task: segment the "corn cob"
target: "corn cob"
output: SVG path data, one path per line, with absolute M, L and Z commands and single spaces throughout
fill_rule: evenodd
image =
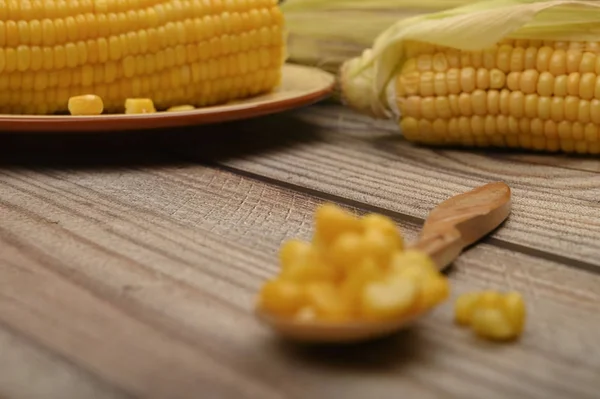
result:
M 197 107 L 212 105 L 269 91 L 278 84 L 285 55 L 284 21 L 276 0 L 78 0 L 48 0 L 44 1 L 0 1 L 0 113 L 27 114 L 44 114 L 67 111 L 69 97 L 91 94 L 101 97 L 107 112 L 122 112 L 126 98 L 151 98 L 159 110 L 187 103 Z
M 417 143 L 474 146 L 490 146 L 600 154 L 598 131 L 600 124 L 600 59 L 597 55 L 598 43 L 558 42 L 505 41 L 494 48 L 478 52 L 453 51 L 443 48 L 427 50 L 409 59 L 388 89 L 390 104 L 402 116 L 400 124 L 404 137 Z
M 388 67 L 390 79 L 384 81 L 377 73 L 377 69 L 365 65 L 374 50 L 366 51 L 362 57 L 347 62 L 342 69 L 342 87 L 347 103 L 354 108 L 375 116 L 394 116 L 398 120 L 401 132 L 407 140 L 420 144 L 475 147 L 508 147 L 555 152 L 559 151 L 595 154 L 600 153 L 600 42 L 592 40 L 558 40 L 536 39 L 530 32 L 523 34 L 506 35 L 494 45 L 439 45 L 451 39 L 427 43 L 410 40 L 403 41 L 401 62 L 394 68 Z M 529 0 L 522 2 L 545 7 L 558 6 L 560 2 L 537 2 Z M 585 2 L 570 1 L 569 3 L 590 4 Z M 351 80 L 347 77 L 355 72 Z

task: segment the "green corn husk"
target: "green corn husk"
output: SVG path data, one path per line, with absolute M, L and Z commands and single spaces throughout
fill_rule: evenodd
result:
M 288 31 L 288 61 L 318 67 L 327 71 L 337 73 L 341 64 L 351 58 L 359 56 L 363 50 L 371 46 L 376 37 L 383 31 L 396 23 L 409 17 L 436 12 L 471 3 L 475 0 L 308 0 L 287 0 L 280 6 L 286 18 L 286 24 Z

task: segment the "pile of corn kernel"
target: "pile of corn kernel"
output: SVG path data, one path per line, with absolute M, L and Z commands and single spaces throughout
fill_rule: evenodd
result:
M 470 327 L 479 336 L 489 339 L 502 341 L 516 339 L 522 332 L 524 327 L 526 314 L 524 301 L 521 295 L 516 292 L 510 292 L 503 294 L 493 291 L 486 291 L 482 292 L 472 292 L 460 295 L 455 302 L 455 320 L 458 324 Z
M 411 316 L 429 310 L 447 299 L 449 295 L 449 284 L 447 278 L 439 272 L 432 260 L 425 254 L 412 250 L 405 250 L 402 236 L 392 220 L 382 215 L 370 214 L 360 218 L 335 205 L 325 204 L 318 208 L 315 214 L 315 230 L 312 242 L 293 240 L 285 242 L 280 249 L 280 271 L 278 275 L 264 284 L 259 294 L 258 305 L 261 309 L 275 315 L 293 318 L 298 320 L 339 322 L 364 320 L 375 321 L 388 320 Z
M 447 278 L 439 272 L 434 263 L 426 254 L 404 248 L 403 238 L 392 220 L 382 215 L 369 214 L 360 218 L 336 205 L 326 204 L 319 207 L 315 214 L 315 231 L 312 241 L 290 240 L 283 244 L 279 252 L 280 268 L 278 275 L 264 284 L 259 292 L 258 307 L 271 314 L 301 321 L 324 321 L 335 322 L 358 321 L 381 321 L 410 317 L 429 310 L 445 301 L 449 295 L 450 288 Z M 492 291 L 466 293 L 458 296 L 454 305 L 455 323 L 470 327 L 479 337 L 499 341 L 506 341 L 516 338 L 523 332 L 526 315 L 525 305 L 522 296 L 516 292 L 501 293 Z
M 104 109 L 104 105 L 102 100 L 99 96 L 92 94 L 86 94 L 69 98 L 68 105 L 69 114 L 76 116 L 84 116 L 99 115 L 103 113 Z M 125 100 L 124 109 L 125 114 L 138 114 L 155 113 L 157 112 L 152 99 L 146 98 L 129 98 Z M 194 110 L 195 107 L 188 105 L 177 105 L 167 109 L 166 112 L 178 112 Z

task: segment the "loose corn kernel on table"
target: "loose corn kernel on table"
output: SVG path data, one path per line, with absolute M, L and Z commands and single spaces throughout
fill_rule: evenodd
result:
M 321 104 L 279 115 L 212 126 L 156 132 L 58 136 L 13 134 L 0 135 L 0 373 L 0 398 L 32 398 L 330 398 L 335 394 L 351 398 L 598 398 L 600 359 L 600 207 L 600 162 L 597 157 L 566 157 L 504 152 L 431 149 L 411 145 L 396 135 L 396 124 L 369 120 L 336 105 Z M 281 341 L 256 321 L 252 311 L 257 290 L 278 269 L 277 254 L 283 240 L 310 237 L 314 211 L 325 202 L 334 202 L 358 214 L 381 213 L 396 221 L 408 243 L 414 239 L 428 210 L 448 197 L 493 180 L 503 180 L 512 187 L 514 203 L 510 220 L 487 240 L 464 253 L 449 271 L 450 298 L 408 330 L 383 341 L 345 348 L 293 346 Z M 484 290 L 521 291 L 529 311 L 523 335 L 513 343 L 489 343 L 453 322 L 453 301 L 462 293 Z

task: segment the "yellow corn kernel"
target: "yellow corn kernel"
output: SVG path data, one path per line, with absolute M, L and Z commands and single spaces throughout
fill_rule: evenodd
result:
M 299 261 L 307 262 L 313 259 L 316 255 L 315 250 L 310 243 L 296 239 L 285 241 L 279 250 L 279 259 L 282 269 L 284 269 Z
M 377 262 L 370 258 L 365 258 L 353 268 L 347 271 L 347 273 L 340 285 L 340 292 L 347 302 L 352 304 L 353 308 L 359 308 L 361 297 L 364 287 L 372 282 L 381 280 L 384 276 L 384 274 Z
M 191 105 L 180 105 L 178 106 L 174 106 L 167 109 L 166 112 L 175 112 L 190 111 L 195 109 L 195 107 Z
M 508 340 L 513 338 L 517 335 L 515 329 L 506 315 L 502 308 L 477 308 L 472 316 L 471 325 L 474 332 L 480 336 L 488 339 L 497 340 Z
M 354 215 L 340 207 L 334 204 L 324 204 L 317 209 L 315 213 L 315 234 L 325 243 L 330 243 L 336 239 L 340 234 L 348 232 L 360 232 L 360 220 Z
M 68 109 L 71 115 L 98 115 L 102 114 L 104 107 L 102 99 L 96 95 L 89 94 L 87 95 L 82 95 L 78 96 L 70 97 L 68 103 Z
M 153 101 L 151 99 L 143 98 L 128 98 L 125 102 L 125 113 L 128 114 L 153 113 L 156 112 Z
M 485 291 L 479 294 L 479 298 L 477 302 L 477 308 L 481 308 L 484 307 L 489 308 L 493 308 L 502 306 L 503 297 L 499 292 L 493 291 Z
M 341 234 L 332 243 L 327 252 L 327 259 L 335 265 L 344 270 L 350 270 L 364 258 L 367 253 L 363 236 L 359 233 L 347 232 Z
M 510 292 L 503 295 L 501 293 L 493 291 L 485 291 L 483 292 L 474 292 L 464 294 L 458 297 L 455 303 L 455 320 L 458 324 L 465 325 L 470 325 L 474 332 L 481 336 L 496 340 L 503 340 L 515 338 L 523 331 L 525 320 L 525 306 L 522 296 L 516 292 Z
M 280 272 L 280 278 L 293 281 L 300 283 L 305 283 L 313 281 L 329 281 L 334 282 L 338 280 L 340 275 L 337 268 L 327 264 L 317 258 L 310 260 L 301 260 L 293 262 Z
M 374 282 L 364 286 L 361 303 L 360 314 L 366 319 L 383 320 L 397 318 L 410 313 L 418 298 L 418 288 L 416 283 L 410 279 L 399 279 L 392 282 Z
M 390 263 L 392 270 L 400 272 L 406 269 L 413 268 L 417 270 L 421 270 L 428 273 L 439 273 L 438 267 L 428 255 L 420 251 L 414 249 L 410 249 L 402 252 L 397 252 L 394 254 Z
M 352 318 L 353 310 L 351 306 L 340 293 L 338 289 L 334 284 L 325 282 L 316 282 L 306 285 L 306 299 L 307 303 L 314 311 L 319 320 L 336 321 L 345 321 Z
M 418 300 L 415 306 L 415 311 L 424 311 L 432 308 L 446 299 L 449 294 L 449 284 L 447 279 L 438 269 L 433 261 L 425 254 L 419 251 L 414 250 L 410 250 L 403 253 L 396 253 L 391 261 L 391 265 L 388 277 L 389 281 L 408 280 L 414 281 L 418 288 Z
M 423 280 L 420 286 L 419 299 L 419 309 L 428 310 L 438 305 L 443 302 L 449 297 L 450 291 L 450 285 L 447 278 L 442 275 L 437 276 L 432 276 Z
M 387 236 L 394 240 L 395 247 L 399 250 L 403 249 L 404 245 L 403 238 L 397 226 L 393 220 L 383 215 L 377 214 L 367 214 L 361 218 L 361 223 L 365 230 L 374 229 L 379 230 Z
M 362 235 L 362 246 L 365 252 L 364 256 L 371 257 L 382 265 L 387 265 L 389 262 L 392 256 L 398 249 L 398 242 L 392 237 L 386 234 L 382 230 L 374 228 L 367 228 Z
M 477 303 L 480 297 L 480 293 L 466 293 L 461 295 L 456 299 L 454 309 L 454 316 L 455 320 L 458 324 L 465 325 L 470 325 L 473 313 L 476 308 Z
M 290 281 L 280 280 L 278 279 L 269 281 L 263 285 L 260 291 L 258 301 L 261 308 L 269 312 L 276 314 L 290 316 L 295 313 L 306 304 L 306 297 L 303 287 L 297 283 Z
M 504 310 L 507 317 L 514 328 L 516 332 L 521 333 L 524 327 L 526 315 L 526 310 L 523 298 L 519 293 L 515 292 L 509 292 L 504 295 L 503 300 L 502 306 Z
M 390 281 L 410 279 L 412 281 L 420 287 L 426 279 L 428 279 L 436 275 L 430 271 L 416 265 L 409 265 L 398 269 L 398 268 L 391 269 L 388 278 Z

